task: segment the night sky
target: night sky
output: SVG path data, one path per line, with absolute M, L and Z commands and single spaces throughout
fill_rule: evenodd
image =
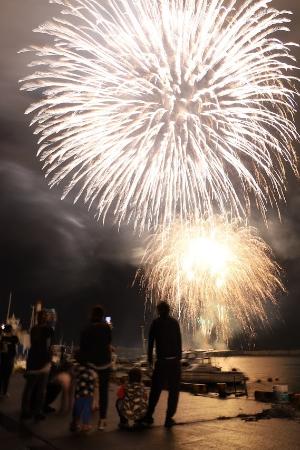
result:
M 47 185 L 39 162 L 36 157 L 37 140 L 29 127 L 30 117 L 24 115 L 25 108 L 33 101 L 29 94 L 19 92 L 18 81 L 28 73 L 27 64 L 32 56 L 16 54 L 18 50 L 31 44 L 44 42 L 48 38 L 31 33 L 33 28 L 55 15 L 58 7 L 48 4 L 47 0 L 1 0 L 0 31 L 1 56 L 0 63 L 0 141 L 1 145 L 0 184 L 0 261 L 1 271 L 0 294 L 0 320 L 4 318 L 10 291 L 12 291 L 13 309 L 27 327 L 30 316 L 30 305 L 42 298 L 46 307 L 56 307 L 58 314 L 58 335 L 69 341 L 76 338 L 87 319 L 90 306 L 97 302 L 103 304 L 108 314 L 113 317 L 115 342 L 126 346 L 140 345 L 140 326 L 144 321 L 144 297 L 137 287 L 132 287 L 137 262 L 141 253 L 143 242 L 128 228 L 123 228 L 119 231 L 108 221 L 105 226 L 95 220 L 93 212 L 80 203 L 73 205 L 71 197 L 61 201 L 62 187 L 50 190 Z M 259 331 L 255 341 L 257 348 L 300 348 L 300 301 L 299 296 L 300 230 L 300 186 L 298 181 L 290 177 L 286 205 L 281 205 L 282 223 L 277 219 L 275 212 L 271 213 L 268 230 L 260 220 L 253 221 L 273 249 L 277 259 L 285 270 L 285 282 L 289 293 L 279 299 L 281 319 L 271 319 L 272 328 Z M 294 12 L 291 34 L 284 36 L 287 41 L 300 42 L 300 4 L 298 0 L 276 0 L 272 4 L 280 9 L 289 9 Z M 233 345 L 245 344 L 245 340 L 237 335 Z M 300 62 L 300 50 L 295 48 L 294 53 Z

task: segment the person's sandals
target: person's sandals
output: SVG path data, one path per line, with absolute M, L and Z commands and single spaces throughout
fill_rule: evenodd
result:
M 105 427 L 106 429 L 107 422 L 106 424 L 106 419 L 103 419 L 99 420 L 97 429 L 100 431 L 104 431 Z

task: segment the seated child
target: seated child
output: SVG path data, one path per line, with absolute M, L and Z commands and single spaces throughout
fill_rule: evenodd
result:
M 93 398 L 95 386 L 96 375 L 93 369 L 83 362 L 82 363 L 77 355 L 77 363 L 74 364 L 75 388 L 75 397 L 72 416 L 72 421 L 70 425 L 70 431 L 74 432 L 79 431 L 88 431 L 92 429 L 90 422 L 91 422 L 92 414 Z
M 120 419 L 119 428 L 131 428 L 137 426 L 140 420 L 145 416 L 147 409 L 147 395 L 144 384 L 142 382 L 142 371 L 138 368 L 134 368 L 129 371 L 127 383 L 120 386 L 117 392 L 117 397 L 116 406 Z

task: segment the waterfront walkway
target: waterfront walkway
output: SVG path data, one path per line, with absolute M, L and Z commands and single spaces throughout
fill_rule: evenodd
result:
M 117 426 L 117 417 L 114 407 L 116 386 L 111 385 L 110 392 L 110 404 L 107 430 L 103 432 L 96 431 L 86 436 L 70 434 L 68 430 L 69 415 L 52 414 L 44 421 L 37 424 L 26 422 L 26 428 L 20 427 L 18 421 L 20 400 L 23 384 L 23 378 L 19 375 L 15 375 L 12 380 L 10 398 L 2 400 L 0 406 L 0 448 L 4 450 L 48 450 L 52 449 L 63 450 L 95 450 L 101 448 L 108 450 L 184 450 L 204 449 L 233 450 L 241 449 L 262 450 L 300 450 L 300 423 L 283 419 L 262 420 L 257 422 L 246 422 L 238 418 L 238 414 L 254 414 L 270 406 L 250 399 L 242 398 L 221 400 L 217 398 L 204 397 L 200 396 L 196 397 L 186 393 L 182 393 L 176 419 L 179 424 L 170 430 L 166 430 L 163 425 L 166 396 L 162 395 L 155 417 L 155 424 L 151 429 L 135 432 L 118 431 Z

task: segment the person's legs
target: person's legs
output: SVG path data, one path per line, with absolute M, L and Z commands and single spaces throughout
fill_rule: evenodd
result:
M 72 382 L 71 375 L 67 372 L 62 372 L 57 375 L 55 379 L 56 383 L 58 383 L 61 389 L 62 393 L 61 400 L 61 404 L 60 411 L 63 412 L 68 412 L 71 410 L 72 396 Z
M 128 424 L 128 420 L 124 417 L 122 409 L 123 403 L 122 399 L 117 399 L 116 404 L 115 404 L 120 420 L 120 425 L 126 425 Z
M 47 384 L 48 380 L 49 373 L 47 372 L 42 372 L 37 375 L 37 378 L 35 392 L 35 396 L 33 404 L 33 412 L 36 418 L 43 418 L 43 408 L 45 404 L 45 400 Z
M 3 367 L 2 358 L 3 360 L 1 353 L 0 354 L 0 395 L 3 395 Z
M 2 370 L 4 371 L 3 375 L 2 394 L 5 395 L 7 394 L 8 386 L 9 386 L 9 382 L 13 369 L 14 363 L 14 359 L 10 358 L 6 358 L 8 359 L 6 360 Z
M 83 402 L 82 414 L 81 416 L 82 424 L 86 427 L 90 425 L 92 414 L 92 405 L 93 397 L 91 396 L 87 397 L 84 397 Z
M 51 382 L 47 384 L 46 391 L 45 402 L 44 409 L 45 413 L 46 413 L 54 411 L 56 410 L 50 406 L 55 400 L 61 392 L 61 385 L 55 382 Z
M 83 405 L 83 398 L 81 397 L 75 399 L 72 412 L 72 421 L 70 425 L 70 430 L 71 432 L 75 432 L 80 430 L 80 420 L 82 415 Z
M 161 392 L 163 387 L 164 379 L 164 369 L 163 362 L 159 361 L 157 361 L 155 365 L 155 366 L 152 377 L 151 387 L 148 404 L 148 409 L 145 417 L 151 420 L 156 406 L 160 397 Z
M 5 378 L 6 370 L 5 363 L 6 361 L 5 354 L 2 353 L 0 357 L 0 395 L 4 395 L 4 390 Z
M 179 396 L 180 388 L 181 370 L 180 361 L 176 360 L 168 361 L 167 368 L 168 390 L 169 391 L 168 398 L 168 403 L 166 417 L 166 422 L 173 417 L 176 412 Z
M 14 359 L 15 358 L 9 358 L 6 353 L 2 353 L 1 357 L 0 370 L 0 394 L 2 395 L 6 395 L 7 393 L 9 382 L 10 377 L 13 369 Z
M 110 368 L 106 369 L 100 370 L 96 373 L 98 373 L 99 381 L 99 406 L 100 420 L 106 419 L 108 404 L 108 390 L 109 384 Z
M 93 407 L 93 411 L 99 410 L 99 378 L 98 376 L 95 380 L 94 387 L 93 404 L 92 409 Z
M 23 393 L 22 397 L 21 412 L 21 417 L 24 418 L 31 416 L 33 411 L 32 410 L 32 396 L 35 390 L 38 379 L 38 375 L 34 374 L 27 374 L 26 377 L 26 382 Z

